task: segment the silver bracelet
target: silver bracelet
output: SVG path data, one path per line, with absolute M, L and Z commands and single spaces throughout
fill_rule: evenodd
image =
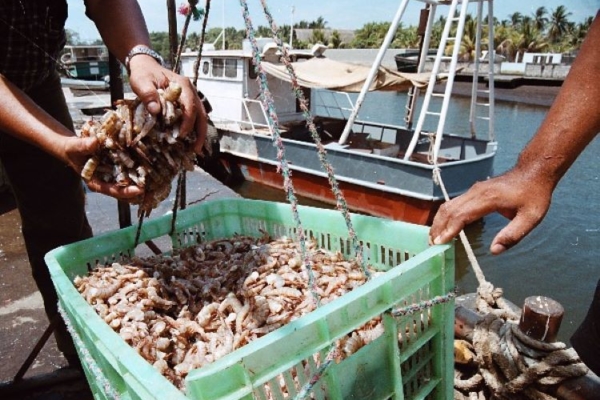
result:
M 160 54 L 148 47 L 144 45 L 137 45 L 132 48 L 128 54 L 125 59 L 125 63 L 124 64 L 128 72 L 130 72 L 130 63 L 131 59 L 137 55 L 144 54 L 150 56 L 156 60 L 161 66 L 164 66 L 164 61 Z

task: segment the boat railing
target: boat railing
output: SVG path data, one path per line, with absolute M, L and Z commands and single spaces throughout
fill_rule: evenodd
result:
M 211 114 L 211 120 L 217 124 L 227 125 L 230 129 L 233 124 L 240 130 L 249 130 L 254 132 L 267 133 L 272 133 L 273 129 L 268 117 L 267 112 L 263 106 L 261 101 L 253 99 L 210 95 L 210 99 L 219 99 L 228 106 L 220 110 L 215 108 Z
M 314 91 L 314 101 L 313 110 L 317 115 L 326 117 L 347 120 L 354 107 L 354 103 L 348 93 L 318 89 Z
M 222 103 L 228 106 L 218 109 L 214 109 L 210 116 L 213 122 L 229 126 L 235 125 L 239 130 L 247 130 L 259 133 L 265 133 L 272 134 L 273 130 L 273 126 L 268 117 L 268 112 L 261 101 L 256 99 L 214 95 L 210 94 L 209 99 L 219 99 L 214 103 Z M 315 90 L 313 99 L 312 112 L 317 116 L 327 117 L 335 119 L 346 120 L 349 114 L 354 106 L 351 98 L 348 93 L 323 90 Z M 290 120 L 296 120 L 300 114 L 299 112 L 286 113 L 284 112 L 278 112 L 278 121 L 283 122 Z
M 379 123 L 375 123 L 362 120 L 355 120 L 352 127 L 352 133 L 368 134 L 369 139 L 387 143 L 391 143 L 396 144 L 398 141 L 398 135 L 400 131 L 409 131 L 398 125 Z

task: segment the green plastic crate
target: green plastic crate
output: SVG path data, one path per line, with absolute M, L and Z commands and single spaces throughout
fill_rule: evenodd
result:
M 99 262 L 114 262 L 133 254 L 136 227 L 130 227 L 52 250 L 46 257 L 60 301 L 85 347 L 77 346 L 90 385 L 97 399 L 110 398 L 104 386 L 107 381 L 121 399 L 265 399 L 268 391 L 274 399 L 284 399 L 279 383 L 284 382 L 291 399 L 300 391 L 298 383 L 303 384 L 318 371 L 313 355 L 319 353 L 322 360 L 333 341 L 363 325 L 367 321 L 393 307 L 402 307 L 448 293 L 454 288 L 454 249 L 451 245 L 427 246 L 427 227 L 366 216 L 352 215 L 352 222 L 370 263 L 386 272 L 340 298 L 200 369 L 191 371 L 186 380 L 187 393 L 182 393 L 131 348 L 101 319 L 71 284 L 75 275 L 84 275 Z M 454 305 L 449 302 L 397 319 L 384 314 L 385 331 L 383 335 L 340 363 L 331 365 L 314 387 L 311 396 L 317 399 L 451 399 L 453 395 L 453 339 Z M 199 241 L 232 236 L 238 234 L 261 236 L 260 230 L 268 231 L 272 237 L 295 236 L 296 229 L 290 204 L 240 199 L 227 199 L 203 203 L 178 212 L 175 231 L 168 241 L 173 247 L 192 245 Z M 353 251 L 343 216 L 338 211 L 299 206 L 299 213 L 305 232 L 316 239 L 319 246 L 352 257 Z M 170 236 L 172 217 L 168 215 L 144 223 L 139 242 Z

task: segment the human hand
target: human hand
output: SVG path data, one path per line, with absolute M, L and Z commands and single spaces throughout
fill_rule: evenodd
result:
M 184 137 L 195 130 L 197 136 L 194 146 L 195 154 L 202 155 L 207 133 L 207 114 L 194 86 L 189 79 L 162 67 L 153 58 L 146 55 L 138 55 L 131 59 L 129 64 L 130 72 L 130 83 L 133 91 L 145 105 L 149 112 L 157 116 L 161 111 L 158 89 L 168 87 L 169 82 L 176 82 L 183 88 L 179 99 L 183 112 L 180 131 Z
M 79 138 L 75 136 L 64 137 L 64 157 L 69 166 L 75 170 L 80 175 L 87 161 L 96 151 L 99 145 L 97 137 L 89 137 Z M 104 182 L 94 176 L 90 179 L 85 181 L 89 189 L 94 192 L 105 194 L 118 199 L 130 199 L 143 194 L 144 190 L 136 185 L 122 186 L 116 184 Z
M 511 220 L 494 238 L 490 247 L 491 254 L 499 254 L 515 245 L 538 225 L 544 217 L 549 209 L 553 185 L 538 178 L 533 179 L 526 174 L 517 170 L 513 170 L 503 175 L 474 185 L 464 194 L 442 205 L 435 217 L 430 232 L 430 244 L 437 244 L 447 243 L 454 237 L 467 225 L 493 212 L 497 212 Z

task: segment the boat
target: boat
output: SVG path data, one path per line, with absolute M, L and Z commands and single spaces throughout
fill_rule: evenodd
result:
M 465 116 L 465 130 L 461 132 L 444 132 L 444 122 L 448 111 L 458 56 L 458 47 L 449 58 L 443 53 L 450 40 L 460 43 L 469 2 L 428 0 L 423 2 L 428 14 L 422 49 L 429 49 L 432 28 L 438 9 L 446 9 L 447 23 L 437 50 L 433 67 L 428 73 L 423 70 L 426 57 L 420 57 L 417 73 L 408 74 L 381 67 L 381 61 L 392 40 L 409 0 L 403 0 L 372 66 L 338 63 L 327 58 L 325 48 L 319 45 L 310 50 L 293 49 L 272 38 L 259 38 L 253 42 L 245 41 L 241 50 L 219 50 L 203 51 L 197 64 L 197 52 L 182 53 L 181 72 L 192 79 L 197 79 L 197 86 L 210 102 L 212 109 L 210 117 L 219 133 L 220 159 L 231 175 L 281 189 L 285 188 L 273 135 L 281 136 L 296 195 L 336 205 L 335 195 L 298 101 L 295 96 L 292 81 L 282 62 L 282 55 L 288 54 L 304 96 L 308 99 L 317 130 L 340 190 L 351 211 L 424 225 L 430 224 L 438 208 L 445 200 L 463 193 L 476 182 L 486 179 L 493 174 L 493 164 L 497 148 L 493 133 L 493 71 L 486 71 L 490 84 L 486 91 L 486 104 L 478 100 L 478 68 L 473 75 L 473 95 L 470 115 Z M 405 126 L 390 125 L 359 118 L 359 110 L 366 96 L 373 91 L 408 90 L 407 110 L 397 110 L 405 115 Z M 255 53 L 259 55 L 277 115 L 277 126 L 269 115 L 269 111 L 261 100 L 261 83 L 253 64 Z M 477 51 L 481 52 L 483 18 L 481 14 L 482 2 L 478 2 L 478 28 Z M 444 79 L 446 90 L 442 93 L 433 92 L 433 87 Z M 452 60 L 448 71 L 440 71 L 441 60 Z M 493 36 L 493 24 L 487 28 Z M 441 176 L 444 188 L 438 183 Z M 351 93 L 359 94 L 352 100 Z
M 109 90 L 109 60 L 108 49 L 103 45 L 66 45 L 60 57 L 59 70 L 61 74 L 61 82 L 63 86 L 75 89 L 87 90 L 91 89 L 96 90 Z
M 418 49 L 403 49 L 394 55 L 394 60 L 398 71 L 403 72 L 417 72 L 419 60 L 420 50 Z M 437 53 L 437 49 L 430 49 L 427 56 L 435 56 Z

